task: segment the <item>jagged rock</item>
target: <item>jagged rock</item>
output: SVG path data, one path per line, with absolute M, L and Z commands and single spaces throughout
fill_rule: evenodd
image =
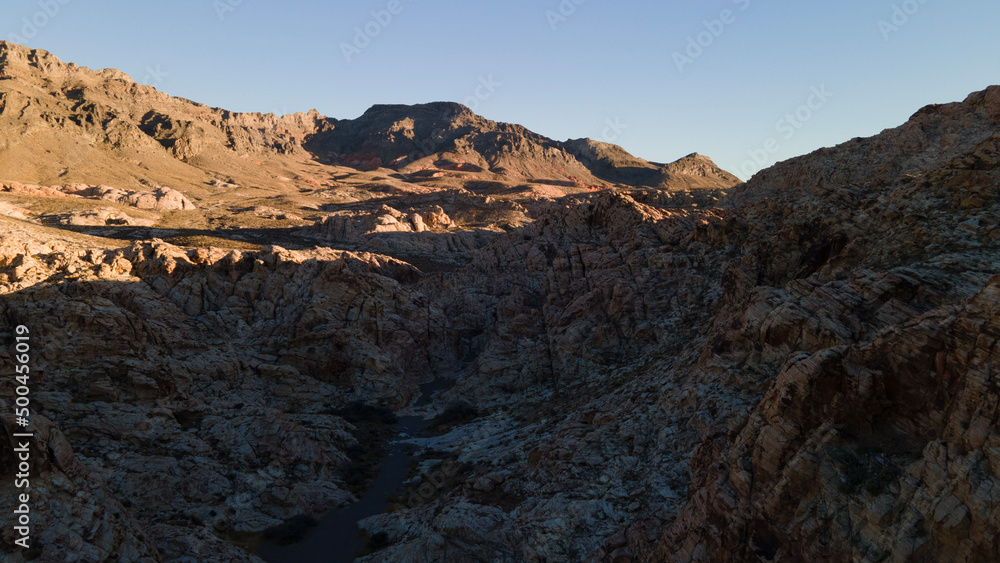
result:
M 135 190 L 131 191 L 119 189 L 103 185 L 71 184 L 64 186 L 40 186 L 15 182 L 0 183 L 0 191 L 13 193 L 54 197 L 76 197 L 109 201 L 136 208 L 163 211 L 196 209 L 195 205 L 181 193 L 170 188 L 160 187 L 153 191 Z
M 368 534 L 387 532 L 391 546 L 366 560 L 383 561 L 400 554 L 429 561 L 448 553 L 469 561 L 482 552 L 509 559 L 682 561 L 947 559 L 990 560 L 995 547 L 991 481 L 998 478 L 989 456 L 996 399 L 988 390 L 989 366 L 995 363 L 998 237 L 990 217 L 1000 204 L 1000 175 L 995 158 L 995 88 L 957 104 L 918 113 L 913 122 L 876 138 L 828 150 L 770 169 L 734 193 L 733 206 L 724 210 L 667 212 L 624 198 L 599 197 L 542 211 L 524 232 L 496 238 L 474 262 L 507 295 L 479 306 L 498 311 L 469 376 L 452 393 L 485 406 L 499 406 L 511 392 L 542 409 L 555 393 L 533 397 L 533 381 L 551 381 L 576 407 L 483 443 L 482 449 L 455 448 L 460 460 L 484 464 L 468 489 L 453 491 L 397 517 L 382 516 L 364 521 Z M 936 137 L 897 142 L 911 150 L 922 146 L 917 177 L 886 174 L 878 147 L 923 131 L 947 131 L 937 120 L 963 120 L 970 135 L 943 144 Z M 496 506 L 502 498 L 523 499 L 500 518 L 490 536 L 460 539 L 434 524 L 434 514 L 459 509 L 473 523 L 484 506 Z M 837 185 L 820 165 L 833 153 L 852 163 L 849 174 L 863 174 L 861 155 L 875 155 L 874 182 Z M 484 495 L 477 483 L 506 482 L 503 495 Z M 564 499 L 569 494 L 603 503 L 574 509 Z M 569 515 L 574 524 L 563 529 L 548 520 Z M 621 348 L 646 362 L 615 357 Z
M 114 209 L 106 208 L 99 208 L 92 211 L 78 212 L 66 215 L 55 217 L 61 225 L 78 226 L 151 226 L 155 224 L 155 221 L 146 219 L 139 219 L 131 217 Z
M 16 448 L 26 444 L 30 455 L 29 481 L 31 541 L 33 547 L 26 552 L 12 542 L 20 536 L 14 529 L 16 516 L 7 511 L 0 521 L 2 537 L 0 547 L 5 552 L 21 551 L 46 561 L 85 559 L 98 561 L 117 557 L 139 562 L 162 561 L 159 552 L 143 530 L 141 525 L 120 502 L 112 490 L 84 464 L 80 465 L 64 433 L 46 417 L 37 413 L 32 415 L 29 431 L 35 437 L 30 439 L 14 437 L 13 433 L 24 433 L 26 429 L 17 426 L 12 415 L 2 415 L 3 438 L 0 442 L 0 459 L 4 460 L 4 498 L 15 499 L 27 489 L 15 488 Z M 13 402 L 0 398 L 0 407 L 6 412 L 13 412 Z

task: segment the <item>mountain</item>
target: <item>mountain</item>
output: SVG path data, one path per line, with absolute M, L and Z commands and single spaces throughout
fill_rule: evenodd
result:
M 485 120 L 458 103 L 436 103 L 413 106 L 375 106 L 353 121 L 327 118 L 313 111 L 279 117 L 270 114 L 236 113 L 169 96 L 134 81 L 124 73 L 111 69 L 96 71 L 62 62 L 48 52 L 0 41 L 0 118 L 7 135 L 3 145 L 3 166 L 11 180 L 34 183 L 97 182 L 126 187 L 135 182 L 172 184 L 193 198 L 203 197 L 205 181 L 229 177 L 273 185 L 273 179 L 261 173 L 253 163 L 263 158 L 273 159 L 276 166 L 299 166 L 312 155 L 334 163 L 371 169 L 383 166 L 403 171 L 438 169 L 482 173 L 483 179 L 546 183 L 575 187 L 607 184 L 560 143 L 533 133 L 521 126 Z M 715 188 L 735 186 L 735 179 L 721 176 Z M 38 151 L 46 151 L 56 159 L 41 166 Z
M 328 151 L 332 159 L 349 162 L 369 158 L 373 166 L 389 165 L 408 173 L 430 169 L 448 169 L 471 173 L 487 173 L 486 179 L 500 179 L 509 177 L 546 183 L 594 185 L 604 183 L 594 177 L 589 169 L 564 150 L 560 143 L 536 134 L 518 125 L 493 122 L 476 115 L 463 105 L 452 103 L 433 103 L 417 106 L 386 105 L 374 106 L 356 120 L 335 120 L 333 130 L 319 136 L 311 144 L 317 152 Z
M 439 102 L 414 106 L 392 105 L 374 106 L 357 120 L 332 120 L 333 128 L 312 138 L 308 145 L 315 153 L 327 155 L 331 161 L 352 164 L 362 163 L 370 167 L 390 166 L 407 173 L 441 169 L 462 171 L 476 178 L 543 182 L 558 185 L 599 185 L 607 183 L 668 189 L 713 189 L 728 188 L 740 183 L 737 178 L 716 167 L 708 157 L 693 154 L 671 165 L 656 165 L 632 156 L 619 146 L 586 139 L 558 142 L 534 133 L 521 126 L 495 122 L 482 118 L 460 104 Z M 635 174 L 638 168 L 651 171 L 647 175 Z
M 30 330 L 31 513 L 34 547 L 18 554 L 13 514 L 0 515 L 0 552 L 42 561 L 311 560 L 355 551 L 339 537 L 362 542 L 360 561 L 987 561 L 995 559 L 1000 467 L 996 367 L 1000 362 L 1000 85 L 971 94 L 965 101 L 925 107 L 899 127 L 780 163 L 739 185 L 699 154 L 665 166 L 632 157 L 616 146 L 584 140 L 556 143 L 512 125 L 491 123 L 455 105 L 377 106 L 357 120 L 232 114 L 171 98 L 120 78 L 63 65 L 44 53 L 7 45 L 2 52 L 2 182 L 0 216 L 0 340 L 13 348 L 19 324 Z M 3 414 L 4 498 L 14 498 L 18 420 Z M 0 413 L 15 412 L 17 388 L 0 389 Z M 364 510 L 368 493 L 377 508 L 354 519 L 340 508 Z M 437 144 L 414 152 L 425 134 Z M 67 92 L 83 89 L 79 107 Z M 387 485 L 376 475 L 401 474 Z
M 278 157 L 299 152 L 301 140 L 321 127 L 322 120 L 316 113 L 276 117 L 272 115 L 234 113 L 166 95 L 149 86 L 139 85 L 121 71 L 110 69 L 96 71 L 61 62 L 49 53 L 0 41 L 0 125 L 5 133 L 0 145 L 0 166 L 5 172 L 5 180 L 50 184 L 90 182 L 125 188 L 153 183 L 174 185 L 195 199 L 207 194 L 205 183 L 219 177 L 237 176 L 264 181 L 268 177 L 257 170 L 250 155 Z
M 578 139 L 565 142 L 566 148 L 597 175 L 621 184 L 669 189 L 717 189 L 721 186 L 729 188 L 740 183 L 739 179 L 727 172 L 717 167 L 711 159 L 697 153 L 693 153 L 675 162 L 665 165 L 653 163 L 632 156 L 619 146 L 588 139 Z

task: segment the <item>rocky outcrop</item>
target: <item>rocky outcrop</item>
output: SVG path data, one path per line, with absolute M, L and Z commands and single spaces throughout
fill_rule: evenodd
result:
M 988 441 L 995 430 L 990 414 L 997 400 L 988 391 L 995 337 L 999 231 L 991 218 L 998 206 L 997 87 L 956 104 L 922 110 L 908 124 L 877 137 L 822 152 L 814 161 L 800 159 L 762 174 L 740 195 L 745 213 L 771 208 L 797 223 L 816 210 L 838 211 L 828 224 L 813 223 L 813 248 L 798 260 L 808 265 L 795 280 L 787 280 L 796 265 L 763 261 L 740 276 L 781 282 L 768 298 L 777 307 L 760 326 L 759 341 L 789 351 L 761 403 L 724 430 L 707 435 L 692 457 L 694 474 L 688 506 L 658 541 L 657 556 L 691 560 L 807 559 L 821 561 L 860 560 L 991 560 L 997 548 L 990 516 L 996 508 L 987 491 L 1000 476 L 990 465 Z M 830 185 L 838 174 L 858 174 L 836 166 L 821 176 L 820 185 L 800 184 L 803 169 L 858 148 L 876 157 L 864 184 Z M 881 158 L 893 145 L 917 152 L 913 156 L 889 155 L 913 163 L 906 169 Z M 956 119 L 965 123 L 960 136 L 948 131 Z
M 179 191 L 166 187 L 157 187 L 153 190 L 125 190 L 103 185 L 71 184 L 63 186 L 41 186 L 16 182 L 0 183 L 0 192 L 33 196 L 81 198 L 108 201 L 135 208 L 156 211 L 189 210 L 197 209 L 195 205 Z
M 0 215 L 11 218 L 25 220 L 32 214 L 30 210 L 5 202 L 0 202 Z
M 142 219 L 134 218 L 126 214 L 110 208 L 98 208 L 91 211 L 76 212 L 55 217 L 46 217 L 49 219 L 55 219 L 59 224 L 69 226 L 151 226 L 155 224 L 155 221 L 148 219 Z
M 823 561 L 860 560 L 989 560 L 996 551 L 994 505 L 989 491 L 999 481 L 988 452 L 994 431 L 989 383 L 995 332 L 1000 277 L 995 277 L 979 292 L 958 304 L 939 307 L 878 335 L 868 344 L 827 348 L 811 354 L 804 352 L 784 365 L 769 392 L 735 435 L 715 437 L 699 446 L 693 463 L 699 475 L 690 504 L 671 528 L 657 553 L 681 553 L 685 558 L 730 561 L 786 557 Z M 703 527 L 707 518 L 717 523 L 714 532 Z M 723 510 L 728 511 L 724 527 L 717 527 Z
M 386 205 L 371 210 L 335 212 L 305 230 L 309 237 L 335 244 L 345 244 L 393 255 L 413 258 L 432 257 L 439 262 L 465 263 L 469 253 L 484 246 L 489 239 L 498 234 L 498 229 L 457 229 L 455 223 L 440 206 L 432 206 L 419 210 L 411 210 L 405 213 Z
M 180 192 L 166 187 L 160 187 L 152 191 L 125 191 L 105 186 L 89 187 L 80 193 L 83 197 L 112 201 L 120 204 L 135 207 L 139 209 L 147 209 L 159 211 L 184 210 L 196 209 L 194 204 Z
M 2 416 L 3 427 L 0 431 L 0 458 L 3 462 L 3 498 L 16 499 L 24 490 L 14 488 L 18 455 L 14 451 L 27 443 L 31 454 L 29 470 L 32 502 L 28 511 L 32 528 L 31 546 L 22 556 L 49 561 L 84 559 L 96 561 L 113 560 L 144 562 L 162 561 L 159 553 L 138 522 L 99 476 L 77 460 L 66 436 L 47 418 L 37 414 L 32 417 L 32 439 L 13 437 L 15 433 L 25 434 L 25 429 L 16 425 L 13 415 Z M 4 552 L 11 553 L 20 549 L 13 541 L 20 536 L 9 522 L 4 522 L 0 543 Z M 0 398 L 0 405 L 6 413 L 13 412 L 13 403 Z
M 394 232 L 413 233 L 421 233 L 433 230 L 446 230 L 454 226 L 454 222 L 439 205 L 421 213 L 413 212 L 406 214 L 386 205 L 382 206 L 376 210 L 365 215 L 346 213 L 335 214 L 323 219 L 319 227 L 321 233 L 336 241 L 347 241 L 356 242 L 365 235 Z

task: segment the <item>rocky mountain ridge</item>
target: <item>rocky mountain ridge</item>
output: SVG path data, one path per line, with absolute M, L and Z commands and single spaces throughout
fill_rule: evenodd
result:
M 246 170 L 249 157 L 293 155 L 308 152 L 323 160 L 364 169 L 391 168 L 402 172 L 442 168 L 477 173 L 484 179 L 501 179 L 510 176 L 522 181 L 588 186 L 602 185 L 615 180 L 599 179 L 587 165 L 577 160 L 565 144 L 537 135 L 521 126 L 485 120 L 460 104 L 442 102 L 412 106 L 378 105 L 353 120 L 326 118 L 314 110 L 285 116 L 251 113 L 236 113 L 165 95 L 151 87 L 138 84 L 125 74 L 112 68 L 96 71 L 62 62 L 47 52 L 0 41 L 0 121 L 12 135 L 6 137 L 2 164 L 14 181 L 56 183 L 52 171 L 60 171 L 60 179 L 78 182 L 100 180 L 126 188 L 129 181 L 142 180 L 174 185 L 187 193 L 185 182 L 197 185 L 204 176 L 229 176 Z M 40 170 L 28 168 L 34 159 L 26 151 L 41 145 L 65 146 L 69 137 L 76 140 L 76 150 L 55 153 L 64 158 L 39 175 Z M 730 187 L 738 182 L 719 169 L 714 188 Z M 616 176 L 613 164 L 609 176 Z

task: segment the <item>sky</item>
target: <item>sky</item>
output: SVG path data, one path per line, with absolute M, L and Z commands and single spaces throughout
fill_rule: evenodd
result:
M 772 0 L 651 1 L 571 0 L 377 0 L 331 1 L 289 0 L 6 0 L 0 13 L 0 38 L 49 51 L 63 60 L 94 68 L 114 67 L 169 94 L 236 111 L 287 113 L 315 109 L 333 118 L 355 118 L 376 103 L 462 102 L 486 118 L 519 124 L 556 140 L 587 137 L 620 145 L 633 154 L 655 162 L 669 162 L 697 151 L 743 179 L 778 161 L 898 126 L 926 104 L 957 101 L 1000 80 L 1000 0 L 845 0 L 835 2 Z

